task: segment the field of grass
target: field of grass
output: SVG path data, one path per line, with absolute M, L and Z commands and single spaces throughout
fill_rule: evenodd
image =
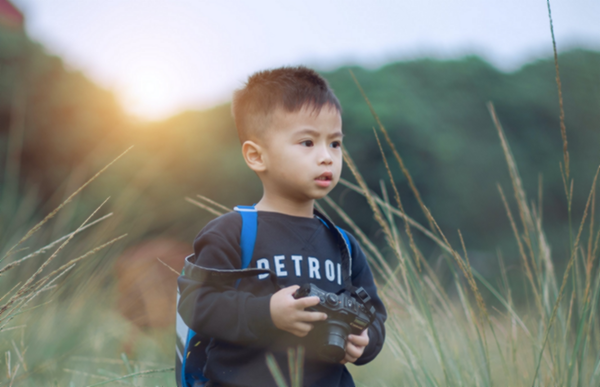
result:
M 406 214 L 392 174 L 384 176 L 378 193 L 368 188 L 348 152 L 343 155 L 357 182 L 344 181 L 340 183 L 364 196 L 387 242 L 378 246 L 335 202 L 326 197 L 320 204 L 326 213 L 337 214 L 362 245 L 378 281 L 378 287 L 389 312 L 386 346 L 376 360 L 364 367 L 349 366 L 358 386 L 600 386 L 600 322 L 597 318 L 600 293 L 600 275 L 597 257 L 600 234 L 595 224 L 597 173 L 592 179 L 579 175 L 577 187 L 570 169 L 568 147 L 557 62 L 557 72 L 563 145 L 561 168 L 565 190 L 565 204 L 569 213 L 568 236 L 571 251 L 567 258 L 554 255 L 543 229 L 543 191 L 525 193 L 517 165 L 493 105 L 487 105 L 504 153 L 512 187 L 498 187 L 499 197 L 506 207 L 506 223 L 513 229 L 520 263 L 519 270 L 505 268 L 503 254 L 498 253 L 499 281 L 491 283 L 471 266 L 466 245 L 451 246 L 446 235 L 461 231 L 441 230 L 420 195 L 386 131 L 373 110 L 378 127 L 373 133 L 386 163 L 398 163 L 428 222 L 420 225 Z M 138 236 L 119 233 L 119 225 L 137 194 L 133 188 L 119 193 L 119 198 L 102 203 L 82 220 L 76 216 L 77 200 L 104 174 L 119 166 L 119 157 L 80 187 L 71 191 L 58 208 L 48 209 L 40 219 L 35 209 L 43 208 L 36 197 L 34 187 L 20 187 L 9 162 L 4 177 L 0 207 L 0 347 L 3 358 L 0 386 L 98 386 L 103 385 L 174 386 L 174 328 L 139 330 L 115 310 L 116 284 L 112 269 L 115 257 Z M 425 260 L 415 240 L 417 232 L 434 242 L 442 252 L 436 265 Z M 574 189 L 588 191 L 588 197 L 583 214 L 572 213 L 570 205 Z M 128 352 L 125 348 L 133 336 L 135 342 Z
M 381 355 L 368 366 L 350 368 L 360 386 L 597 386 L 600 382 L 600 340 L 596 310 L 600 293 L 600 279 L 597 262 L 599 234 L 594 228 L 596 176 L 592 182 L 585 211 L 573 227 L 572 252 L 564 275 L 557 275 L 552 254 L 542 228 L 541 191 L 533 202 L 528 200 L 498 118 L 490 103 L 489 108 L 498 131 L 513 186 L 499 189 L 521 256 L 523 277 L 526 283 L 525 300 L 514 300 L 509 276 L 499 255 L 502 279 L 498 285 L 489 283 L 470 266 L 466 246 L 451 246 L 423 203 L 430 225 L 419 225 L 404 213 L 401 200 L 393 185 L 394 177 L 388 176 L 393 198 L 389 198 L 385 183 L 379 194 L 368 189 L 350 155 L 345 154 L 346 165 L 354 172 L 357 184 L 342 180 L 347 187 L 363 194 L 387 240 L 387 246 L 377 246 L 360 230 L 337 204 L 326 198 L 321 204 L 326 212 L 338 214 L 362 244 L 378 280 L 379 289 L 389 311 L 386 346 Z M 0 339 L 5 365 L 2 386 L 87 386 L 109 384 L 148 386 L 173 386 L 174 329 L 158 329 L 137 333 L 133 354 L 126 355 L 122 347 L 135 328 L 114 309 L 115 285 L 111 270 L 111 257 L 119 251 L 121 235 L 112 235 L 114 227 L 102 225 L 111 220 L 112 213 L 104 213 L 103 204 L 77 227 L 69 229 L 69 206 L 74 206 L 79 189 L 58 208 L 31 229 L 27 223 L 33 198 L 3 204 L 4 209 L 13 208 L 5 219 L 12 219 L 15 229 L 3 223 L 2 297 L 0 311 Z M 443 249 L 443 263 L 434 269 L 424 260 L 414 240 L 414 233 L 423 233 Z M 439 273 L 452 274 L 453 286 L 443 286 Z M 387 135 L 382 125 L 375 136 Z M 401 162 L 400 155 L 394 154 L 388 159 Z M 573 181 L 566 171 L 565 183 Z

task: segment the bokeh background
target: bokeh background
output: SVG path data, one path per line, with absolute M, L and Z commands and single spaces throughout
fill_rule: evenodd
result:
M 50 223 L 48 231 L 27 243 L 41 246 L 75 229 L 106 197 L 112 197 L 100 214 L 113 213 L 106 225 L 70 245 L 56 261 L 64 263 L 73 255 L 126 232 L 128 236 L 68 274 L 51 298 L 53 311 L 43 334 L 57 343 L 40 352 L 25 345 L 42 333 L 33 325 L 22 324 L 19 339 L 5 338 L 13 369 L 7 360 L 7 380 L 14 380 L 16 359 L 25 352 L 39 368 L 22 366 L 16 380 L 24 381 L 48 371 L 61 383 L 92 384 L 76 361 L 106 364 L 99 377 L 109 378 L 146 365 L 172 367 L 175 275 L 155 259 L 160 257 L 178 271 L 195 235 L 214 215 L 184 200 L 200 194 L 229 207 L 257 202 L 261 194 L 260 182 L 244 165 L 229 105 L 230 95 L 254 71 L 286 65 L 308 64 L 330 81 L 343 107 L 344 144 L 373 191 L 381 192 L 381 179 L 389 183 L 373 131 L 377 124 L 349 71 L 353 71 L 406 163 L 427 206 L 453 244 L 459 244 L 456 228 L 462 230 L 472 266 L 493 284 L 499 279 L 498 254 L 503 256 L 519 302 L 523 280 L 517 246 L 496 185 L 511 189 L 508 168 L 486 104 L 493 101 L 520 169 L 526 191 L 535 199 L 541 186 L 543 221 L 558 272 L 567 264 L 570 246 L 569 217 L 559 163 L 563 162 L 559 103 L 547 5 L 545 1 L 461 2 L 330 1 L 270 2 L 148 1 L 0 0 L 0 158 L 2 251 L 6 252 L 35 224 L 111 160 L 133 145 L 132 149 L 92 183 Z M 594 173 L 600 162 L 600 3 L 592 0 L 556 0 L 552 4 L 573 183 L 572 219 L 580 219 Z M 384 236 L 363 196 L 340 184 L 330 195 L 376 244 L 385 244 Z M 423 225 L 428 224 L 396 163 L 390 164 L 407 213 Z M 443 250 L 418 233 L 414 234 L 426 259 L 433 266 L 440 265 Z M 2 290 L 8 291 L 40 263 L 21 265 L 18 272 L 0 278 Z M 106 339 L 90 337 L 104 318 L 114 327 Z M 103 312 L 98 320 L 81 317 L 86 308 Z M 72 298 L 73 294 L 98 295 L 97 299 Z M 4 262 L 12 262 L 25 253 L 15 253 Z M 452 295 L 452 278 L 448 275 L 448 293 Z M 346 169 L 342 177 L 355 181 Z

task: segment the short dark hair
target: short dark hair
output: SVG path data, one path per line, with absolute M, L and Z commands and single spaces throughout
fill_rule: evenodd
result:
M 232 110 L 240 141 L 243 142 L 254 136 L 260 136 L 263 128 L 267 126 L 272 112 L 277 108 L 281 108 L 288 112 L 295 112 L 306 106 L 318 114 L 323 106 L 328 105 L 341 113 L 341 105 L 326 80 L 315 71 L 303 66 L 285 67 L 269 70 L 260 71 L 250 76 L 244 87 L 235 91 L 233 95 Z

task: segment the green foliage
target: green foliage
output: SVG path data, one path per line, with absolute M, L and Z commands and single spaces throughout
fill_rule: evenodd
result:
M 556 205 L 564 202 L 564 191 L 558 165 L 562 158 L 557 95 L 553 61 L 543 60 L 530 64 L 511 74 L 501 73 L 479 58 L 469 57 L 456 61 L 417 60 L 410 62 L 390 64 L 373 71 L 352 68 L 405 161 L 433 214 L 439 218 L 443 229 L 463 229 L 473 249 L 493 250 L 500 239 L 508 238 L 505 216 L 495 187 L 497 182 L 507 183 L 508 176 L 496 135 L 485 105 L 489 100 L 494 103 L 502 120 L 529 190 L 536 192 L 539 172 L 543 175 L 547 229 L 551 236 L 560 235 L 567 216 L 564 207 Z M 597 102 L 600 95 L 600 52 L 573 51 L 560 55 L 570 153 L 581 178 L 594 174 L 594 165 L 600 164 L 600 155 L 592 149 L 600 140 L 600 131 L 595 130 L 600 118 Z M 377 189 L 379 180 L 385 173 L 372 137 L 372 128 L 376 125 L 357 88 L 353 85 L 346 69 L 340 69 L 326 75 L 344 106 L 344 129 L 347 134 L 345 144 L 363 170 L 370 187 Z M 402 177 L 398 175 L 400 193 L 407 193 L 407 212 L 419 214 Z M 576 190 L 575 208 L 581 209 L 586 196 Z M 564 239 L 558 238 L 552 246 L 565 252 Z
M 372 366 L 353 370 L 360 385 L 490 385 L 597 385 L 600 379 L 597 309 L 600 287 L 598 268 L 598 234 L 591 222 L 596 197 L 588 189 L 600 160 L 599 139 L 600 53 L 577 50 L 559 55 L 574 190 L 572 212 L 573 228 L 569 227 L 565 190 L 558 166 L 563 157 L 553 60 L 539 60 L 507 75 L 474 56 L 452 61 L 420 60 L 389 64 L 373 71 L 351 67 L 398 149 L 439 227 L 428 231 L 429 218 L 421 210 L 387 145 L 383 144 L 406 214 L 413 219 L 414 246 L 404 228 L 403 215 L 379 181 L 390 182 L 372 128 L 378 125 L 345 67 L 326 74 L 344 108 L 345 147 L 355 160 L 354 174 L 344 171 L 348 181 L 363 174 L 366 185 L 342 184 L 332 193 L 327 211 L 358 234 L 369 256 L 390 313 L 386 350 Z M 147 124 L 133 122 L 122 112 L 112 96 L 23 36 L 0 33 L 0 146 L 7 158 L 0 159 L 0 250 L 2 254 L 0 292 L 5 308 L 0 314 L 0 322 L 14 330 L 0 332 L 0 349 L 12 359 L 3 382 L 30 385 L 90 385 L 112 381 L 137 385 L 172 384 L 173 331 L 149 332 L 139 339 L 133 356 L 123 358 L 120 346 L 131 326 L 113 310 L 112 260 L 120 250 L 108 250 L 73 267 L 68 263 L 127 231 L 129 244 L 158 235 L 172 235 L 189 242 L 210 217 L 182 199 L 202 194 L 228 206 L 258 201 L 261 185 L 243 163 L 228 104 L 201 112 L 186 112 L 162 122 Z M 42 252 L 7 270 L 10 265 L 76 229 L 111 194 L 112 222 L 100 224 L 95 232 L 82 231 L 62 250 L 48 249 L 57 254 L 35 277 L 36 281 L 56 278 L 56 288 L 19 288 L 40 268 Z M 11 251 L 28 230 L 113 157 L 132 145 L 136 146 L 113 170 L 95 181 L 37 233 Z M 498 145 L 499 128 L 495 128 L 485 104 L 493 101 L 511 147 Z M 538 199 L 538 173 L 543 174 L 543 202 Z M 465 251 L 459 249 L 458 227 L 465 237 Z M 507 206 L 499 196 L 496 182 L 504 189 Z M 524 188 L 511 188 L 521 179 Z
M 502 73 L 478 57 L 466 57 L 455 61 L 425 59 L 389 64 L 375 70 L 352 68 L 409 168 L 425 201 L 444 229 L 462 228 L 474 253 L 475 266 L 485 261 L 484 257 L 499 245 L 510 253 L 510 231 L 495 186 L 509 182 L 502 154 L 485 106 L 489 100 L 494 103 L 503 122 L 529 191 L 537 191 L 539 173 L 543 174 L 544 208 L 547 231 L 553 241 L 553 248 L 566 255 L 569 239 L 562 237 L 567 216 L 564 206 L 564 191 L 557 164 L 562 159 L 554 67 L 551 59 L 538 61 L 510 74 Z M 0 105 L 0 144 L 8 142 L 11 123 L 18 120 L 19 89 L 24 95 L 20 179 L 37 183 L 43 200 L 51 199 L 75 167 L 80 175 L 105 164 L 108 154 L 114 154 L 132 145 L 136 145 L 127 164 L 103 187 L 138 187 L 135 213 L 144 215 L 154 226 L 147 229 L 153 233 L 167 232 L 189 241 L 207 219 L 204 214 L 191 212 L 182 198 L 199 193 L 230 205 L 257 201 L 260 196 L 260 183 L 243 163 L 228 104 L 201 112 L 190 111 L 161 122 L 148 124 L 136 123 L 123 114 L 110 94 L 94 85 L 78 73 L 67 70 L 59 59 L 45 54 L 40 46 L 21 36 L 19 43 L 0 44 L 0 58 L 12 58 L 0 73 L 0 80 L 6 83 L 16 71 L 22 76 L 11 87 L 0 89 L 6 103 Z M 581 177 L 590 177 L 600 157 L 593 147 L 600 140 L 598 98 L 600 94 L 600 53 L 577 50 L 560 54 L 572 169 L 580 171 Z M 325 74 L 342 103 L 346 147 L 356 158 L 370 187 L 376 190 L 385 171 L 371 133 L 375 122 L 346 67 Z M 399 173 L 399 192 L 405 196 L 407 210 L 421 222 L 425 221 Z M 332 195 L 358 208 L 361 198 L 338 187 Z M 358 223 L 370 229 L 373 225 L 368 211 L 358 209 L 350 212 Z M 585 198 L 580 190 L 575 190 L 573 209 L 581 209 Z M 427 257 L 436 257 L 438 253 L 432 245 L 423 247 Z M 486 274 L 497 272 L 497 266 L 479 267 Z M 98 197 L 106 197 L 108 189 L 98 187 Z

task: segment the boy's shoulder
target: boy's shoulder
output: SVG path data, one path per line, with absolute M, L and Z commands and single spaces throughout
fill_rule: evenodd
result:
M 210 234 L 215 235 L 222 238 L 222 239 L 234 241 L 239 241 L 239 237 L 241 232 L 242 220 L 240 214 L 235 211 L 231 211 L 211 220 L 200 230 L 195 239 L 196 240 Z

